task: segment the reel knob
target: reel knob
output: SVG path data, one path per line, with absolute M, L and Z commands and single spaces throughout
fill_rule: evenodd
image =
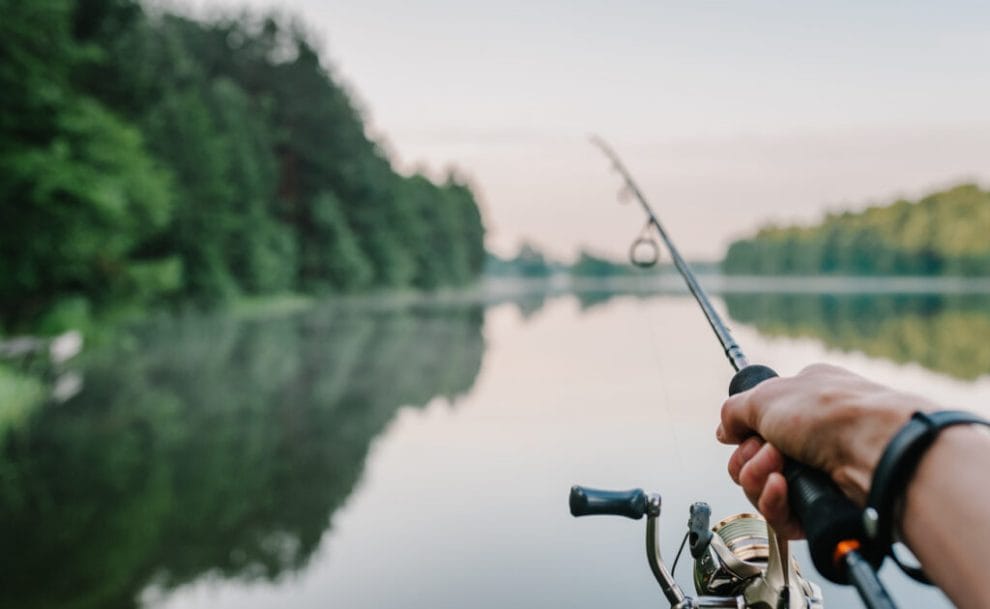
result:
M 605 490 L 593 489 L 575 485 L 570 489 L 569 504 L 572 516 L 578 517 L 590 515 L 606 515 L 621 516 L 637 520 L 643 517 L 648 512 L 649 502 L 647 494 L 640 488 L 624 491 Z

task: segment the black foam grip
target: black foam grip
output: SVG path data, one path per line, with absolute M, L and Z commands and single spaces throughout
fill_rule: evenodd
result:
M 775 371 L 767 366 L 761 365 L 749 365 L 736 373 L 730 381 L 729 392 L 729 396 L 734 395 L 753 388 L 764 381 L 779 376 Z
M 574 485 L 570 490 L 569 503 L 571 514 L 576 517 L 591 515 L 607 515 L 622 516 L 633 519 L 639 519 L 646 513 L 648 505 L 648 496 L 642 489 L 634 489 L 626 491 L 613 491 L 592 489 Z
M 788 458 L 783 469 L 788 483 L 788 496 L 789 504 L 804 528 L 813 562 L 817 570 L 830 581 L 841 584 L 849 583 L 844 563 L 836 561 L 836 549 L 841 541 L 865 539 L 861 511 L 849 500 L 826 474 Z
M 784 474 L 788 484 L 788 498 L 790 507 L 804 528 L 813 562 L 817 570 L 830 581 L 841 584 L 849 583 L 844 565 L 835 563 L 835 550 L 839 543 L 846 540 L 865 540 L 860 510 L 846 497 L 826 474 L 790 459 L 785 459 Z M 751 389 L 767 379 L 778 376 L 770 367 L 759 365 L 751 365 L 737 372 L 730 383 L 730 395 Z

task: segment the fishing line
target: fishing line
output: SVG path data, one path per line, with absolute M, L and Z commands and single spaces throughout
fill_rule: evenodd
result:
M 667 377 L 666 372 L 667 367 L 662 357 L 661 351 L 658 347 L 660 339 L 657 329 L 657 314 L 649 304 L 650 298 L 660 298 L 650 294 L 644 304 L 647 312 L 642 313 L 646 323 L 640 321 L 640 327 L 645 326 L 650 334 L 649 347 L 657 370 L 656 383 L 666 417 L 669 422 L 673 423 L 675 419 L 668 385 L 663 379 Z M 668 425 L 670 428 L 669 435 L 679 467 L 683 468 L 686 462 L 681 449 L 677 425 Z M 645 270 L 635 273 L 635 279 L 640 294 L 649 294 L 644 288 L 645 282 Z
M 690 531 L 685 533 L 680 544 L 671 567 L 671 576 L 674 576 L 676 573 L 676 569 L 684 548 L 688 540 L 690 535 Z
M 667 382 L 663 382 L 666 366 L 662 358 L 658 345 L 660 339 L 656 328 L 657 322 L 655 313 L 649 305 L 649 300 L 653 298 L 652 288 L 647 286 L 645 279 L 649 269 L 655 266 L 660 260 L 660 246 L 652 235 L 652 225 L 648 220 L 630 247 L 628 253 L 630 263 L 637 268 L 633 274 L 637 289 L 637 298 L 644 298 L 647 312 L 643 314 L 645 321 L 638 322 L 640 327 L 646 326 L 650 334 L 649 346 L 657 371 L 657 384 L 666 418 L 669 422 L 674 423 L 674 416 Z M 684 468 L 685 462 L 677 431 L 677 425 L 668 425 L 671 443 L 679 467 Z M 627 204 L 635 195 L 625 183 L 618 193 L 617 198 L 620 204 Z

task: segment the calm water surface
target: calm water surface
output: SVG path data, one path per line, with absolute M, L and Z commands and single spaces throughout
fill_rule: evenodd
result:
M 659 491 L 664 496 L 663 545 L 669 560 L 677 546 L 691 501 L 708 500 L 716 518 L 749 508 L 724 471 L 729 449 L 715 443 L 713 434 L 730 371 L 693 301 L 679 296 L 628 296 L 602 293 L 492 304 L 340 305 L 266 319 L 197 318 L 148 324 L 88 353 L 78 365 L 84 390 L 66 403 L 44 407 L 5 437 L 1 466 L 0 531 L 8 549 L 0 559 L 0 602 L 4 607 L 335 608 L 665 607 L 642 554 L 643 523 L 610 518 L 574 520 L 567 514 L 566 493 L 572 483 Z M 784 374 L 824 359 L 953 405 L 990 413 L 990 301 L 986 296 L 729 295 L 717 304 L 730 315 L 738 338 L 753 361 L 767 362 Z M 913 584 L 888 567 L 883 574 L 903 608 L 949 606 L 938 593 Z M 860 606 L 850 591 L 823 585 L 827 608 Z M 690 591 L 689 570 L 682 566 L 677 578 Z

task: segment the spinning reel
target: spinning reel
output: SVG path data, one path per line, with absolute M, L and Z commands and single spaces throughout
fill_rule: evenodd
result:
M 700 501 L 690 507 L 686 541 L 694 561 L 693 576 L 697 598 L 685 596 L 661 557 L 658 522 L 661 510 L 661 497 L 638 489 L 627 491 L 604 491 L 575 486 L 570 491 L 570 511 L 573 516 L 602 515 L 623 516 L 635 520 L 647 516 L 646 531 L 647 558 L 652 572 L 672 609 L 716 608 L 741 609 L 823 609 L 820 587 L 802 578 L 795 560 L 789 554 L 787 543 L 777 538 L 760 516 L 746 513 L 731 516 L 710 527 L 710 506 Z

